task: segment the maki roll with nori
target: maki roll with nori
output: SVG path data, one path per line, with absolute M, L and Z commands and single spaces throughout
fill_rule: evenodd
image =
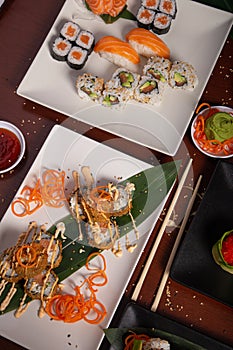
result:
M 179 89 L 189 90 L 192 91 L 197 86 L 198 82 L 198 80 L 194 67 L 190 64 L 186 62 L 180 61 L 175 61 L 173 64 L 169 73 L 169 84 L 172 88 Z
M 136 16 L 138 25 L 139 27 L 147 29 L 151 29 L 152 28 L 155 16 L 155 11 L 149 9 L 142 6 L 141 6 L 138 11 Z
M 154 18 L 153 24 L 151 28 L 152 28 L 153 32 L 159 35 L 166 34 L 170 29 L 172 21 L 172 17 L 169 15 L 161 12 L 157 12 Z
M 69 53 L 67 57 L 67 63 L 71 68 L 76 69 L 82 69 L 84 66 L 88 58 L 88 52 L 80 47 L 76 46 L 73 46 L 69 52 Z
M 78 36 L 76 40 L 76 45 L 81 47 L 87 50 L 88 54 L 90 54 L 91 53 L 93 49 L 95 44 L 95 40 L 94 36 L 91 32 L 83 30 L 81 30 L 78 35 Z
M 155 104 L 160 104 L 162 97 L 163 92 L 164 90 L 164 86 L 160 81 L 148 76 L 142 76 L 137 87 L 135 91 L 134 98 L 137 101 L 142 103 Z
M 168 84 L 169 74 L 172 64 L 172 62 L 168 59 L 159 56 L 155 56 L 150 58 L 149 58 L 146 64 L 143 69 L 143 74 L 146 75 L 150 76 L 156 79 L 165 84 Z
M 69 40 L 71 42 L 75 42 L 75 41 L 77 37 L 79 32 L 80 32 L 80 28 L 78 24 L 71 22 L 66 22 L 63 26 L 60 32 L 60 35 L 65 39 Z
M 152 10 L 157 11 L 159 6 L 160 0 L 142 0 L 141 4 L 146 8 Z
M 87 73 L 83 73 L 85 74 L 78 76 L 76 83 L 76 86 L 78 94 L 81 99 L 87 100 L 91 100 L 97 102 L 98 102 L 102 94 L 102 93 L 104 86 L 104 79 L 100 78 L 97 77 Z
M 72 46 L 70 42 L 67 40 L 60 37 L 56 38 L 52 45 L 51 54 L 53 58 L 59 61 L 66 61 L 68 54 Z
M 174 19 L 176 15 L 177 10 L 176 1 L 174 0 L 160 0 L 159 9 L 159 11 L 171 16 Z

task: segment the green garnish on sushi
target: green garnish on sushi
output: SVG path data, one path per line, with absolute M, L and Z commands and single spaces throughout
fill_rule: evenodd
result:
M 134 83 L 134 78 L 133 74 L 128 72 L 123 71 L 121 72 L 120 72 L 119 76 L 122 87 L 124 87 L 131 88 L 132 86 L 133 81 Z
M 233 230 L 232 230 L 225 232 L 221 238 L 215 243 L 212 249 L 212 254 L 215 261 L 222 269 L 232 274 L 233 274 Z
M 187 78 L 178 72 L 175 72 L 174 76 L 174 80 L 175 80 L 177 86 L 182 86 L 186 84 L 187 82 Z
M 152 80 L 150 80 L 146 81 L 142 86 L 141 84 L 139 91 L 140 89 L 140 93 L 144 93 L 145 94 L 149 93 L 155 89 L 157 88 L 157 84 L 156 81 Z

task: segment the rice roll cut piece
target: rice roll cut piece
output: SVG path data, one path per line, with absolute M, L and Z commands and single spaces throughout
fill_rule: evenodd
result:
M 113 74 L 111 82 L 112 82 L 112 86 L 123 89 L 122 90 L 124 100 L 125 99 L 129 99 L 133 98 L 134 92 L 136 87 L 137 87 L 140 77 L 140 75 L 129 70 L 121 68 L 118 68 Z M 110 85 L 110 83 L 107 84 Z
M 69 21 L 64 24 L 60 32 L 60 34 L 64 39 L 68 40 L 73 43 L 74 43 L 81 29 L 78 24 L 77 24 L 73 22 Z
M 102 106 L 107 107 L 112 109 L 121 110 L 125 105 L 126 101 L 123 96 L 123 93 L 121 88 L 113 88 L 115 87 L 110 88 L 107 84 L 100 99 L 100 102 Z
M 157 11 L 159 6 L 160 0 L 142 0 L 141 2 L 142 6 L 143 6 L 148 9 L 152 10 Z
M 72 46 L 70 42 L 67 40 L 60 37 L 57 37 L 53 43 L 51 50 L 51 54 L 53 58 L 59 61 L 66 61 L 68 54 Z
M 198 78 L 195 71 L 194 67 L 190 64 L 186 62 L 180 61 L 174 61 L 173 64 L 169 73 L 169 85 L 173 88 L 177 89 L 190 90 L 190 91 L 194 90 L 198 83 Z
M 170 343 L 166 340 L 165 340 L 158 338 L 151 338 L 148 340 L 142 340 L 142 350 L 160 350 L 158 349 L 165 350 L 170 350 Z
M 161 39 L 155 34 L 148 30 L 144 28 L 134 28 L 129 31 L 126 35 L 126 39 L 129 43 L 135 50 L 137 53 L 145 57 L 149 57 L 157 55 L 161 57 L 168 58 L 170 57 L 170 50 L 163 40 Z
M 88 58 L 88 54 L 87 51 L 77 46 L 73 46 L 70 51 L 67 57 L 67 63 L 71 68 L 76 69 L 78 70 L 83 68 Z
M 174 19 L 176 17 L 177 9 L 176 1 L 174 0 L 160 0 L 159 9 L 159 11 L 171 16 Z
M 155 56 L 150 58 L 149 58 L 146 64 L 143 69 L 143 74 L 146 75 L 150 76 L 160 81 L 161 83 L 168 84 L 169 77 L 169 73 L 172 65 L 172 62 L 168 59 L 162 58 L 164 57 Z
M 172 17 L 169 15 L 161 12 L 157 12 L 154 19 L 152 27 L 151 27 L 153 32 L 159 35 L 166 34 L 170 29 L 172 21 Z
M 94 36 L 90 31 L 82 30 L 81 30 L 78 35 L 77 39 L 76 40 L 76 45 L 81 47 L 87 50 L 88 54 L 90 54 L 93 50 L 95 44 L 95 40 Z
M 136 16 L 137 20 L 137 22 L 138 26 L 143 28 L 150 29 L 153 27 L 153 24 L 155 16 L 155 11 L 149 9 L 142 6 L 141 6 L 138 11 Z
M 94 48 L 94 52 L 95 52 L 105 59 L 113 63 L 118 66 L 123 67 L 130 70 L 134 72 L 138 70 L 138 65 L 140 62 L 140 58 L 138 54 L 132 46 L 128 43 L 124 41 L 113 36 L 104 36 L 97 42 Z
M 148 76 L 142 76 L 137 87 L 135 91 L 134 98 L 135 100 L 139 102 L 144 103 L 155 105 L 159 105 L 161 102 L 164 89 L 164 85 L 160 81 Z
M 102 94 L 102 93 L 104 86 L 104 79 L 98 77 L 90 74 L 89 73 L 85 73 L 82 75 L 78 76 L 76 83 L 76 86 L 78 94 L 80 98 L 87 101 L 90 100 L 95 101 L 93 102 L 98 102 Z

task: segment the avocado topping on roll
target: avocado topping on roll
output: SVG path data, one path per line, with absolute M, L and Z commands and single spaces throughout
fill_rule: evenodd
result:
M 233 230 L 232 230 L 225 232 L 221 238 L 215 243 L 212 249 L 212 254 L 215 261 L 222 269 L 232 274 L 233 274 Z

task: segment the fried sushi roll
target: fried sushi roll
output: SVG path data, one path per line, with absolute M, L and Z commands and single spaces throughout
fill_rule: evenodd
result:
M 137 87 L 135 91 L 134 98 L 137 101 L 142 103 L 155 104 L 160 104 L 161 102 L 162 97 L 164 89 L 164 85 L 160 81 L 148 76 L 142 76 Z
M 156 79 L 165 84 L 168 84 L 169 74 L 172 64 L 172 62 L 168 59 L 162 58 L 164 57 L 155 56 L 150 58 L 149 58 L 146 64 L 143 69 L 143 74 L 146 75 L 150 76 Z
M 56 238 L 52 235 L 47 232 L 46 233 L 44 232 L 39 239 L 32 243 L 34 246 L 35 244 L 39 245 L 44 252 L 46 257 L 46 266 L 49 267 L 55 268 L 59 266 L 62 259 L 62 241 Z
M 90 74 L 89 73 L 85 73 L 82 75 L 78 76 L 77 80 L 76 81 L 76 86 L 78 94 L 81 99 L 86 100 L 86 101 L 91 100 L 95 102 L 98 102 L 102 94 L 102 93 L 104 86 L 104 79 L 98 77 Z
M 32 299 L 36 299 L 45 300 L 50 297 L 55 293 L 58 281 L 58 278 L 54 271 L 50 270 L 43 270 L 41 273 L 31 278 L 27 279 L 24 287 L 25 289 L 25 293 L 27 293 Z
M 72 46 L 70 42 L 63 38 L 59 37 L 54 40 L 51 50 L 51 54 L 53 58 L 59 61 L 66 61 L 68 54 Z
M 8 282 L 15 283 L 19 281 L 19 280 L 23 278 L 23 276 L 18 273 L 15 268 L 16 266 L 14 256 L 15 247 L 13 247 L 6 250 L 1 254 L 0 259 L 0 277 Z
M 69 52 L 67 58 L 67 63 L 71 68 L 76 69 L 78 70 L 83 68 L 88 58 L 88 52 L 84 49 L 80 47 L 76 46 L 73 46 Z
M 174 61 L 173 64 L 169 73 L 169 85 L 173 88 L 178 89 L 182 89 L 192 91 L 197 86 L 198 82 L 198 78 L 195 71 L 194 67 L 190 64 L 186 62 L 180 61 Z

